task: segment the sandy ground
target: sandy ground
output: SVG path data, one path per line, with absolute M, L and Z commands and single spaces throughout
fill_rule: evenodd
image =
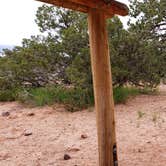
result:
M 97 144 L 96 129 L 95 112 L 91 109 L 73 113 L 66 112 L 63 107 L 58 106 L 39 108 L 26 108 L 15 102 L 10 103 L 0 103 L 0 166 L 97 166 L 98 164 Z M 142 95 L 129 100 L 126 105 L 116 105 L 116 124 L 118 148 L 119 164 L 121 166 L 166 166 L 166 91 L 166 87 L 163 86 L 159 95 L 150 96 Z M 64 154 L 70 155 L 71 159 L 69 160 L 64 160 Z M 2 116 L 2 113 L 7 111 L 11 114 L 8 116 Z M 84 139 L 80 137 L 82 134 L 88 137 Z

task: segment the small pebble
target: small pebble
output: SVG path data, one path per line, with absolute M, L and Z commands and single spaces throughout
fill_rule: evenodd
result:
M 28 113 L 27 116 L 34 116 L 36 114 L 32 113 Z
M 72 158 L 67 154 L 64 155 L 64 160 L 68 160 Z
M 25 131 L 24 136 L 28 136 L 32 135 L 32 132 L 26 132 Z
M 2 115 L 4 117 L 8 117 L 10 114 L 10 112 L 2 112 L 1 116 Z
M 144 153 L 145 152 L 141 149 L 138 149 L 139 154 L 140 153 Z
M 85 139 L 89 137 L 85 134 L 82 134 L 81 137 L 83 139 Z
M 68 148 L 67 151 L 70 152 L 77 152 L 81 150 L 78 148 Z

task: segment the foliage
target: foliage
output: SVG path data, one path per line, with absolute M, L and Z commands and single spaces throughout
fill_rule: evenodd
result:
M 114 86 L 122 86 L 127 83 L 129 83 L 138 86 L 143 86 L 156 87 L 160 82 L 161 77 L 163 77 L 165 72 L 165 54 L 158 45 L 160 43 L 159 38 L 155 40 L 148 37 L 154 35 L 151 29 L 144 28 L 139 28 L 146 26 L 153 22 L 157 14 L 156 12 L 151 12 L 155 14 L 151 15 L 148 13 L 150 12 L 146 6 L 150 5 L 149 1 L 142 3 L 136 1 L 132 1 L 131 16 L 136 17 L 133 13 L 134 12 L 138 11 L 139 8 L 144 15 L 149 14 L 146 20 L 141 17 L 137 17 L 137 21 L 135 24 L 129 23 L 129 29 L 125 30 L 119 18 L 115 17 L 108 21 L 108 29 L 110 49 L 113 77 L 113 82 Z M 75 85 L 82 87 L 92 87 L 92 82 L 90 65 L 89 52 L 89 46 L 88 37 L 86 16 L 83 14 L 77 13 L 67 10 L 58 9 L 51 7 L 43 6 L 38 10 L 37 17 L 37 22 L 39 26 L 45 32 L 49 32 L 50 36 L 54 37 L 54 31 L 58 32 L 56 38 L 62 43 L 62 47 L 66 49 L 62 50 L 71 57 L 71 63 L 68 64 L 67 70 L 67 75 L 70 82 Z M 156 6 L 150 9 L 157 10 L 161 9 L 161 13 L 160 18 L 163 18 L 164 11 L 162 5 Z M 46 18 L 51 18 L 48 20 L 40 16 L 44 13 Z M 141 7 L 144 3 L 144 11 Z M 151 22 L 148 20 L 152 20 Z
M 35 106 L 38 106 L 51 105 L 55 103 L 64 104 L 69 111 L 75 111 L 83 108 L 87 108 L 89 106 L 93 105 L 94 101 L 93 97 L 93 93 L 77 88 L 68 88 L 61 86 L 50 86 L 46 87 L 34 88 L 27 89 L 23 89 L 17 93 L 17 97 L 14 99 L 20 101 L 23 103 Z
M 165 78 L 166 76 L 166 45 L 166 9 L 165 11 L 166 1 L 164 0 L 146 0 L 140 1 L 132 0 L 130 6 L 131 9 L 130 16 L 136 20 L 133 23 L 130 19 L 129 25 L 129 29 L 130 33 L 132 33 L 140 44 L 140 49 L 141 53 L 147 56 L 148 56 L 150 60 L 151 58 L 153 63 L 149 63 L 149 70 L 151 70 L 153 74 L 154 75 L 149 74 L 151 75 L 152 82 L 154 78 L 155 82 L 157 82 L 156 80 L 160 81 L 160 78 Z M 149 76 L 148 73 L 147 76 Z
M 58 50 L 55 44 L 51 43 L 47 43 L 46 39 L 42 38 L 38 36 L 39 37 L 33 37 L 30 39 L 24 39 L 22 43 L 23 47 L 15 47 L 12 51 L 8 50 L 4 51 L 6 56 L 0 59 L 0 87 L 4 89 L 15 87 L 23 86 L 28 84 L 29 85 L 33 87 L 37 87 L 46 85 L 51 79 L 56 83 L 56 81 L 60 81 L 64 79 L 63 75 L 64 71 L 65 58 L 58 53 Z
M 112 19 L 114 20 L 108 22 L 108 28 L 110 43 L 110 50 L 112 65 L 113 81 L 114 85 L 122 86 L 127 83 L 138 86 L 148 87 L 148 86 L 152 88 L 157 86 L 160 82 L 160 80 L 163 76 L 165 63 L 165 57 L 164 53 L 161 52 L 160 49 L 153 40 L 143 40 L 140 36 L 140 32 L 137 32 L 137 26 L 133 27 L 129 27 L 127 31 L 123 29 L 122 25 L 117 18 Z
M 58 102 L 71 105 L 74 107 L 82 107 L 91 104 L 93 100 L 92 75 L 91 70 L 89 48 L 89 41 L 87 25 L 87 17 L 85 14 L 51 6 L 44 5 L 38 8 L 36 15 L 36 22 L 40 30 L 45 35 L 41 36 L 33 36 L 29 39 L 23 39 L 22 46 L 16 47 L 12 50 L 4 50 L 5 57 L 0 57 L 0 100 L 9 98 L 9 100 L 18 99 L 24 101 L 28 100 L 36 105 L 41 106 L 47 104 L 51 104 L 54 102 Z M 166 71 L 165 28 L 165 0 L 147 0 L 140 1 L 132 0 L 130 8 L 130 16 L 136 19 L 134 22 L 130 19 L 128 30 L 124 29 L 123 25 L 118 17 L 114 17 L 107 22 L 113 78 L 113 84 L 115 88 L 114 93 L 114 97 L 117 102 L 125 101 L 128 95 L 128 94 L 137 93 L 123 88 L 124 85 L 129 84 L 136 86 L 140 86 L 152 89 L 156 87 L 165 76 Z M 22 89 L 14 95 L 13 89 Z M 73 88 L 66 89 L 69 86 Z
M 48 33 L 50 38 L 54 38 L 60 46 L 61 48 L 61 54 L 62 54 L 68 57 L 67 64 L 65 69 L 67 78 L 67 82 L 69 82 L 73 84 L 78 87 L 85 88 L 86 87 L 92 88 L 91 69 L 90 65 L 89 46 L 89 40 L 87 26 L 87 19 L 85 14 L 82 14 L 78 12 L 74 12 L 70 10 L 62 9 L 61 8 L 49 7 L 45 5 L 42 5 L 37 12 L 37 17 L 36 21 L 38 25 L 40 28 L 41 32 L 46 32 Z
M 0 91 L 0 101 L 18 101 L 24 104 L 31 106 L 39 106 L 52 105 L 55 103 L 63 104 L 66 108 L 68 110 L 73 112 L 84 108 L 87 108 L 94 105 L 94 103 L 93 92 L 87 91 L 87 89 L 83 89 L 70 87 L 56 86 L 46 86 L 48 87 L 30 88 L 26 88 Z M 114 88 L 114 100 L 116 104 L 121 103 L 125 103 L 130 96 L 135 96 L 139 94 L 144 92 L 144 90 L 140 90 L 136 88 L 130 88 L 116 87 L 118 88 Z
M 119 103 L 125 103 L 129 97 L 133 97 L 139 94 L 140 94 L 141 91 L 140 90 L 136 88 L 133 88 L 129 87 L 131 88 L 125 87 L 116 87 L 115 89 L 114 87 L 113 94 L 114 96 L 114 100 L 116 104 Z
M 0 101 L 2 102 L 11 101 L 15 101 L 16 97 L 16 93 L 15 90 L 11 89 L 9 90 L 1 90 L 0 93 Z

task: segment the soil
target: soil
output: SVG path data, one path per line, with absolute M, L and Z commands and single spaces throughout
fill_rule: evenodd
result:
M 0 103 L 0 166 L 98 166 L 98 155 L 95 112 L 92 108 L 78 112 L 73 113 L 67 112 L 61 105 L 55 105 L 51 107 L 35 108 L 28 108 L 16 102 L 10 102 L 6 103 Z M 116 105 L 116 124 L 119 166 L 166 166 L 166 86 L 160 87 L 161 92 L 157 95 L 143 95 L 130 99 L 125 105 Z

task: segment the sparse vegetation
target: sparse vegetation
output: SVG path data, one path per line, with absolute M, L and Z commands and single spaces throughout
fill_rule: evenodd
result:
M 68 88 L 61 86 L 50 86 L 46 87 L 21 89 L 13 90 L 14 91 L 8 90 L 0 91 L 0 101 L 19 101 L 25 104 L 27 104 L 33 106 L 38 106 L 51 105 L 55 103 L 57 103 L 64 104 L 68 110 L 72 111 L 79 110 L 83 108 L 86 108 L 93 105 L 94 101 L 92 92 L 87 91 L 77 88 Z
M 159 118 L 157 113 L 153 113 L 152 117 L 152 121 L 156 124 L 158 119 Z
M 131 88 L 125 87 L 118 87 L 114 88 L 114 94 L 113 92 L 114 98 L 115 103 L 125 103 L 129 97 L 138 95 L 138 93 L 139 95 L 141 91 L 137 88 L 135 88 L 129 87 Z
M 142 117 L 146 114 L 144 112 L 140 111 L 136 112 L 138 113 L 138 119 L 144 118 Z
M 47 87 L 31 88 L 26 88 L 10 90 L 6 90 L 0 91 L 0 101 L 19 101 L 19 102 L 33 106 L 40 106 L 51 105 L 55 103 L 57 103 L 64 104 L 69 111 L 74 111 L 89 107 L 94 105 L 94 100 L 93 93 L 92 91 L 88 91 L 88 89 L 73 88 L 70 88 L 62 86 L 45 86 Z M 116 104 L 120 103 L 124 103 L 126 102 L 128 98 L 135 96 L 142 93 L 143 91 L 136 88 L 120 87 L 116 87 L 113 94 L 114 96 L 114 100 Z
M 10 89 L 11 90 L 1 90 L 0 93 L 0 101 L 14 101 L 16 97 L 15 95 L 15 91 Z

